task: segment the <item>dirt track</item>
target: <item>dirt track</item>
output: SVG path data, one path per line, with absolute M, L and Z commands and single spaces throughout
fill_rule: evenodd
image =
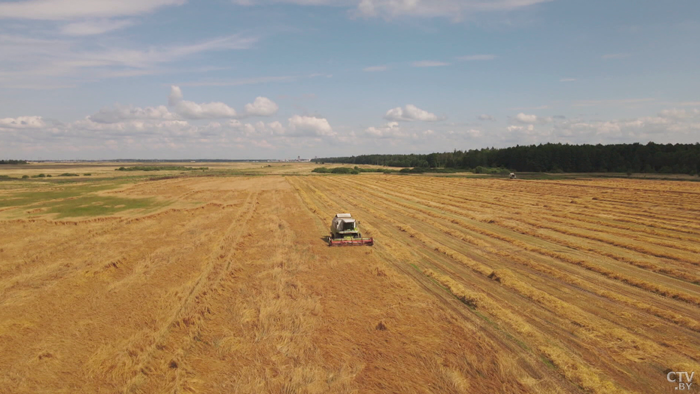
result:
M 641 181 L 577 181 L 557 182 L 482 180 L 362 175 L 353 177 L 278 177 L 177 179 L 140 183 L 114 193 L 123 196 L 168 198 L 199 207 L 166 210 L 146 216 L 84 220 L 75 224 L 42 220 L 9 222 L 0 228 L 0 392 L 251 392 L 315 393 L 338 392 L 672 392 L 663 371 L 693 368 L 700 373 L 700 269 L 700 188 L 694 184 Z M 322 240 L 334 212 L 352 212 L 377 243 L 375 247 L 328 248 Z

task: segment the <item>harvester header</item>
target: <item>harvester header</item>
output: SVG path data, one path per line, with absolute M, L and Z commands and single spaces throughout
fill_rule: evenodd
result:
M 373 246 L 373 238 L 362 238 L 359 226 L 359 222 L 354 219 L 350 213 L 337 213 L 332 221 L 330 229 L 330 235 L 328 239 L 328 245 L 331 246 L 358 245 L 364 245 Z

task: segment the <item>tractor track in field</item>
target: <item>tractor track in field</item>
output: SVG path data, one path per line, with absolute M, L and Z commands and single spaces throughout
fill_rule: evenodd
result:
M 186 373 L 183 367 L 185 363 L 182 358 L 174 357 L 164 352 L 159 359 L 156 353 L 165 350 L 165 342 L 174 340 L 167 337 L 172 335 L 173 328 L 191 327 L 200 324 L 205 314 L 209 313 L 206 300 L 209 293 L 213 291 L 230 269 L 238 241 L 245 230 L 248 223 L 255 213 L 259 192 L 251 192 L 246 199 L 243 206 L 215 245 L 207 259 L 208 263 L 201 272 L 200 276 L 182 300 L 171 316 L 156 334 L 153 343 L 139 358 L 140 362 L 136 366 L 132 372 L 134 376 L 124 386 L 124 392 L 136 392 L 140 391 L 139 387 L 149 374 L 159 371 L 168 371 L 168 366 L 177 364 L 178 368 L 170 368 L 175 374 L 172 390 L 178 392 L 186 386 Z M 192 335 L 186 335 L 175 349 L 186 346 L 182 343 L 193 339 Z M 191 330 L 187 328 L 186 333 L 191 334 Z M 162 358 L 171 358 L 167 360 Z
M 396 257 L 396 250 L 403 247 L 414 250 L 418 255 L 418 260 L 426 259 L 437 264 L 437 259 L 426 253 L 416 250 L 410 242 L 406 244 L 393 240 L 397 236 L 389 238 L 385 235 L 398 230 L 382 229 L 387 226 L 378 225 L 378 227 L 372 226 L 372 236 L 378 232 L 385 236 L 375 238 L 376 242 L 374 248 L 379 249 L 380 253 L 385 260 L 391 262 L 392 266 L 404 274 L 412 278 L 421 288 L 463 319 L 476 331 L 488 338 L 491 346 L 507 353 L 519 353 L 518 363 L 523 370 L 527 371 L 545 387 L 557 387 L 553 382 L 546 382 L 552 378 L 551 371 L 539 356 L 528 350 L 523 354 L 523 342 L 477 313 L 469 309 L 450 292 L 416 268 L 414 264 L 407 263 L 404 259 Z M 344 208 L 353 207 L 353 211 L 365 212 L 367 207 L 358 203 L 357 199 L 350 201 L 345 197 L 340 195 L 335 195 L 333 200 L 322 197 L 326 195 L 334 195 L 324 190 L 313 194 L 329 205 L 335 207 L 335 210 L 327 210 L 325 216 L 332 215 L 330 212 L 346 210 L 333 201 L 345 201 Z M 579 390 L 574 386 L 569 386 L 566 392 L 575 392 Z M 304 184 L 308 188 L 315 191 L 315 187 L 309 184 Z M 387 249 L 386 244 L 395 245 L 392 249 Z M 323 214 L 317 213 L 318 218 L 322 218 Z M 376 222 L 383 222 L 380 216 Z M 372 216 L 376 216 L 376 213 L 368 212 Z

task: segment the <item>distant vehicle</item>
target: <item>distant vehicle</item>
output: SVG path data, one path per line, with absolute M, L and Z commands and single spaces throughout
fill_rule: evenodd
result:
M 328 239 L 328 245 L 331 246 L 357 245 L 358 246 L 365 245 L 372 246 L 374 242 L 372 238 L 363 238 L 360 232 L 359 223 L 348 213 L 337 213 L 333 219 L 330 228 L 330 235 Z

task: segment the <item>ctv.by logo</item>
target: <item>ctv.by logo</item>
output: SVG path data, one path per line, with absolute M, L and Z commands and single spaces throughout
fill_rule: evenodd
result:
M 672 371 L 667 373 L 667 381 L 674 383 L 678 383 L 674 390 L 689 390 L 693 384 L 693 380 L 695 372 L 678 372 Z

